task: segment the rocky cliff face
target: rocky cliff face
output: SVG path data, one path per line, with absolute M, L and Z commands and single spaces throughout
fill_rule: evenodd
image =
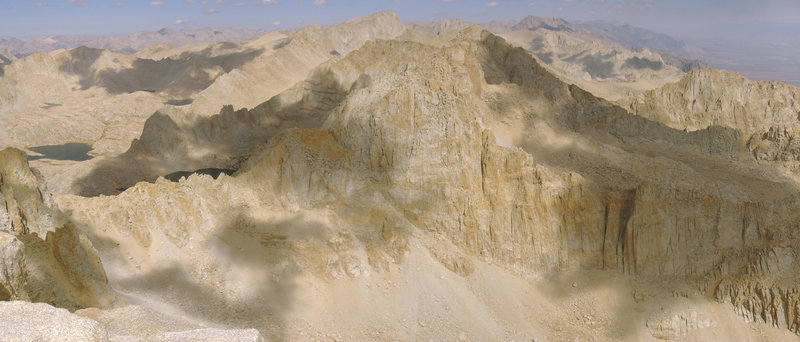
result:
M 235 109 L 254 107 L 307 77 L 310 70 L 326 61 L 343 56 L 360 47 L 369 40 L 394 38 L 405 32 L 405 25 L 394 12 L 381 12 L 372 15 L 350 20 L 339 25 L 323 28 L 317 25 L 306 27 L 286 38 L 275 43 L 276 50 L 274 55 L 265 55 L 221 77 L 205 90 L 199 93 L 190 107 L 189 112 L 210 114 L 215 113 L 224 105 L 232 105 Z
M 710 126 L 718 126 L 729 127 L 740 131 L 747 144 L 748 149 L 756 159 L 771 161 L 796 161 L 797 145 L 795 137 L 800 121 L 800 89 L 783 83 L 748 80 L 738 73 L 709 69 L 702 69 L 691 72 L 678 82 L 621 101 L 621 105 L 632 113 L 653 119 L 678 129 L 691 130 L 703 129 Z
M 48 303 L 73 310 L 91 306 L 102 307 L 110 305 L 113 297 L 109 292 L 105 273 L 96 250 L 84 234 L 78 232 L 70 221 L 64 219 L 48 194 L 39 190 L 39 181 L 28 166 L 25 154 L 15 149 L 0 150 L 0 191 L 3 195 L 0 210 L 0 237 L 3 260 L 0 282 L 0 300 L 26 300 Z
M 164 300 L 176 309 L 230 325 L 258 326 L 270 338 L 299 337 L 281 327 L 304 317 L 320 324 L 355 324 L 333 319 L 333 323 L 307 318 L 344 309 L 322 299 L 299 307 L 281 299 L 318 288 L 328 292 L 330 282 L 346 283 L 367 293 L 385 277 L 399 273 L 409 277 L 422 260 L 433 260 L 430 270 L 445 269 L 466 280 L 493 265 L 518 276 L 541 276 L 558 270 L 613 270 L 636 277 L 681 283 L 711 298 L 732 302 L 745 317 L 796 330 L 795 291 L 798 240 L 792 228 L 798 224 L 796 180 L 771 165 L 755 163 L 745 146 L 742 127 L 708 127 L 686 132 L 683 127 L 637 115 L 557 79 L 525 52 L 478 28 L 469 28 L 432 46 L 420 41 L 371 41 L 343 58 L 318 66 L 307 80 L 252 109 L 234 111 L 230 106 L 214 117 L 187 117 L 168 112 L 154 115 L 130 150 L 82 182 L 96 186 L 94 192 L 116 186 L 109 174 L 131 181 L 142 175 L 152 177 L 168 168 L 189 170 L 201 164 L 239 168 L 233 177 L 192 176 L 179 182 L 138 183 L 116 196 L 59 196 L 59 203 L 82 230 L 93 234 L 112 282 L 132 298 Z M 688 331 L 713 327 L 706 318 L 685 314 L 652 320 L 652 336 L 685 336 Z M 372 303 L 338 303 L 347 308 Z M 437 291 L 420 286 L 406 291 Z M 789 120 L 775 113 L 775 122 Z
M 576 84 L 599 96 L 610 99 L 617 99 L 642 90 L 655 88 L 665 83 L 678 80 L 683 74 L 683 65 L 677 58 L 652 50 L 627 46 L 594 34 L 581 27 L 556 18 L 541 18 L 530 16 L 513 25 L 487 25 L 488 28 L 513 44 L 524 48 L 537 58 L 539 62 L 567 83 Z
M 635 114 L 651 118 L 678 129 L 697 130 L 714 125 L 731 127 L 747 133 L 767 131 L 772 127 L 797 125 L 800 108 L 798 88 L 783 83 L 749 80 L 734 72 L 711 69 L 693 70 L 679 81 L 645 93 L 622 102 L 623 106 Z
M 140 135 L 145 120 L 157 110 L 167 106 L 166 111 L 177 112 L 180 107 L 195 115 L 208 116 L 218 112 L 226 104 L 236 108 L 253 107 L 305 79 L 310 70 L 326 61 L 343 56 L 372 39 L 385 39 L 397 37 L 405 31 L 405 26 L 394 13 L 383 12 L 330 27 L 311 26 L 291 34 L 272 32 L 255 39 L 239 43 L 209 43 L 177 47 L 156 46 L 133 55 L 126 55 L 105 50 L 85 47 L 34 54 L 17 60 L 0 57 L 0 119 L 4 128 L 0 133 L 0 147 L 11 146 L 22 149 L 43 145 L 56 145 L 68 142 L 79 142 L 93 145 L 95 155 L 116 155 L 125 151 L 131 141 Z

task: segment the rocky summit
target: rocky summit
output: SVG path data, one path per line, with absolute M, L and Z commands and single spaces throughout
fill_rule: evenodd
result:
M 606 50 L 586 31 L 554 19 L 488 25 L 508 40 L 481 27 L 453 21 L 433 25 L 403 24 L 395 14 L 384 12 L 325 28 L 314 26 L 288 33 L 271 32 L 252 41 L 177 48 L 156 47 L 129 55 L 87 48 L 38 54 L 10 61 L 0 82 L 2 117 L 0 179 L 0 320 L 9 324 L 0 333 L 1 340 L 140 341 L 609 341 L 746 341 L 800 341 L 800 231 L 800 144 L 800 89 L 781 83 L 749 80 L 738 74 L 712 69 L 684 71 L 668 64 L 650 68 L 663 57 L 648 50 L 619 49 L 608 80 L 583 69 Z M 32 144 L 63 144 L 77 141 L 93 143 L 92 160 L 27 159 Z M 582 50 L 546 63 L 541 52 L 511 43 L 531 35 L 555 56 L 569 48 Z M 58 96 L 64 107 L 87 106 L 74 120 L 63 118 L 59 109 L 37 106 L 48 96 Z M 46 123 L 29 114 L 51 111 L 53 131 L 29 123 Z M 58 85 L 56 92 L 43 92 L 35 82 Z M 178 97 L 192 99 L 184 104 L 157 104 Z M 24 81 L 31 72 L 43 69 L 40 79 Z M 196 80 L 197 70 L 213 71 Z

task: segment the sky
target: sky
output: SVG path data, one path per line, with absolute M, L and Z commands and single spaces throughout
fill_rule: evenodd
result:
M 429 22 L 452 18 L 478 23 L 484 23 L 493 20 L 520 20 L 528 15 L 543 17 L 559 17 L 574 22 L 597 20 L 630 24 L 681 38 L 708 39 L 712 38 L 737 39 L 744 33 L 796 37 L 800 29 L 800 0 L 371 0 L 153 0 L 0 0 L 0 39 L 13 37 L 25 39 L 43 36 L 68 35 L 123 35 L 141 31 L 151 31 L 163 28 L 202 27 L 227 27 L 261 29 L 294 29 L 315 23 L 325 26 L 379 11 L 390 10 L 398 13 L 404 22 Z

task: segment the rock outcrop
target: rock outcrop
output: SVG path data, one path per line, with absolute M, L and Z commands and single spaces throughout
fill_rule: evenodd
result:
M 326 61 L 343 56 L 372 39 L 389 39 L 401 35 L 406 28 L 397 15 L 390 12 L 382 12 L 329 27 L 310 26 L 293 33 L 271 32 L 250 41 L 199 44 L 172 48 L 161 46 L 129 55 L 88 47 L 39 53 L 15 60 L 0 59 L 2 66 L 0 77 L 0 120 L 4 127 L 0 134 L 0 147 L 11 146 L 22 149 L 43 145 L 56 145 L 68 142 L 78 142 L 92 144 L 96 155 L 116 155 L 124 151 L 132 140 L 140 135 L 145 120 L 157 110 L 166 106 L 174 111 L 181 107 L 197 115 L 207 116 L 218 112 L 223 105 L 233 105 L 236 109 L 255 106 L 305 79 L 310 70 Z
M 522 47 L 535 56 L 540 63 L 567 83 L 576 84 L 596 95 L 609 99 L 615 100 L 640 91 L 655 88 L 665 83 L 678 80 L 683 74 L 685 65 L 677 58 L 658 51 L 621 44 L 590 32 L 579 25 L 575 25 L 558 18 L 541 18 L 529 16 L 517 23 L 509 24 L 494 23 L 485 26 L 514 45 Z
M 716 71 L 694 71 L 682 81 L 622 107 L 560 80 L 526 51 L 475 26 L 441 35 L 457 22 L 431 28 L 431 37 L 405 32 L 400 40 L 370 39 L 403 34 L 394 15 L 384 13 L 327 29 L 308 28 L 294 34 L 283 48 L 336 49 L 337 56 L 316 59 L 304 80 L 248 110 L 227 106 L 214 116 L 167 108 L 148 118 L 141 135 L 123 155 L 94 162 L 89 174 L 75 183 L 87 197 L 60 194 L 55 207 L 18 150 L 1 152 L 0 187 L 5 205 L 0 213 L 1 297 L 45 302 L 72 310 L 92 306 L 77 313 L 101 323 L 109 337 L 155 340 L 206 338 L 293 340 L 326 339 L 477 339 L 524 339 L 543 334 L 559 341 L 579 338 L 630 339 L 732 338 L 742 331 L 728 331 L 719 308 L 731 303 L 741 317 L 775 327 L 798 331 L 797 278 L 800 212 L 800 182 L 774 163 L 755 161 L 751 152 L 774 159 L 792 155 L 794 134 L 787 128 L 795 118 L 792 88 L 771 92 L 761 83 L 740 82 L 775 97 L 766 123 L 756 120 L 764 112 L 743 114 L 753 94 L 716 93 Z M 531 287 L 527 281 L 560 272 L 598 272 L 681 288 L 673 297 L 660 299 L 661 314 L 648 305 L 655 296 L 619 289 L 615 284 L 569 281 L 551 292 Z M 174 183 L 158 176 L 206 168 L 238 170 L 231 175 L 193 174 Z M 629 319 L 600 314 L 612 299 L 620 312 L 631 308 L 647 314 Z M 135 306 L 110 309 L 107 285 Z M 246 78 L 207 88 L 208 94 L 239 89 Z M 689 300 L 717 306 L 698 309 L 662 308 Z M 542 311 L 565 301 L 571 305 L 543 318 Z M 766 128 L 771 147 L 751 138 Z M 558 22 L 532 22 L 548 30 L 559 32 Z M 120 325 L 126 316 L 136 318 L 133 328 Z M 267 77 L 254 71 L 240 76 Z M 537 297 L 542 304 L 519 300 Z M 683 115 L 668 111 L 687 107 Z M 328 43 L 305 46 L 321 39 Z
M 473 26 L 434 46 L 417 41 L 376 41 L 315 69 L 308 80 L 252 109 L 235 111 L 229 107 L 211 118 L 181 117 L 177 112 L 152 116 L 140 140 L 90 183 L 101 184 L 104 174 L 123 173 L 133 160 L 172 163 L 181 170 L 196 168 L 195 161 L 240 169 L 233 177 L 194 175 L 180 182 L 138 183 L 116 196 L 87 198 L 64 196 L 58 198 L 83 231 L 101 232 L 96 238 L 112 242 L 99 247 L 107 263 L 119 266 L 110 277 L 136 296 L 155 296 L 208 319 L 222 311 L 222 323 L 258 326 L 265 337 L 286 337 L 281 323 L 333 310 L 328 304 L 298 308 L 275 299 L 298 283 L 325 288 L 324 283 L 336 280 L 372 283 L 371 276 L 406 269 L 410 263 L 430 258 L 457 276 L 470 277 L 488 263 L 517 275 L 543 275 L 560 270 L 581 269 L 615 270 L 631 276 L 686 283 L 711 297 L 741 303 L 750 295 L 729 290 L 727 284 L 751 284 L 748 275 L 761 264 L 750 257 L 778 247 L 796 249 L 793 228 L 798 221 L 796 182 L 768 165 L 753 164 L 738 128 L 707 127 L 690 133 L 630 112 L 553 76 L 523 49 L 510 47 L 504 40 Z M 652 322 L 657 335 L 681 336 L 709 325 L 681 315 Z M 155 285 L 167 282 L 177 286 L 151 292 Z M 797 264 L 793 253 L 788 267 Z M 257 317 L 272 317 L 266 324 Z M 748 304 L 747 309 L 766 307 Z
M 800 127 L 800 89 L 784 83 L 748 80 L 738 73 L 711 69 L 692 70 L 680 81 L 620 101 L 620 104 L 632 113 L 661 122 L 674 128 L 692 131 L 704 129 L 713 126 L 729 127 L 740 131 L 754 157 L 759 160 L 782 161 L 796 161 L 797 144 L 794 140 L 795 133 Z
M 4 302 L 0 303 L 0 319 L 4 324 L 0 337 L 4 341 L 73 341 L 102 342 L 109 341 L 108 333 L 102 328 L 101 324 L 91 319 L 75 315 L 64 309 L 56 308 L 44 303 L 31 303 L 19 301 Z
M 19 301 L 0 302 L 0 319 L 5 324 L 0 334 L 0 339 L 4 341 L 31 341 L 54 342 L 59 341 L 82 342 L 131 341 L 148 341 L 173 342 L 206 341 L 213 342 L 236 341 L 259 342 L 264 341 L 256 329 L 227 329 L 203 328 L 165 318 L 140 307 L 131 306 L 99 313 L 91 310 L 82 310 L 74 314 L 62 308 L 56 308 L 48 304 Z M 118 314 L 124 312 L 123 317 Z
M 10 148 L 0 151 L 0 191 L 2 198 L 0 209 L 0 251 L 3 255 L 0 276 L 0 300 L 27 300 L 47 303 L 72 310 L 85 307 L 105 307 L 111 304 L 113 297 L 109 291 L 105 272 L 95 249 L 87 237 L 76 230 L 73 224 L 64 218 L 47 193 L 40 190 L 37 177 L 28 166 L 25 154 L 18 150 Z
M 689 73 L 679 81 L 631 98 L 622 102 L 622 106 L 631 112 L 666 124 L 677 129 L 698 130 L 714 125 L 731 127 L 746 133 L 765 133 L 772 127 L 793 127 L 799 124 L 798 117 L 800 110 L 800 88 L 777 82 L 748 80 L 738 73 L 712 69 L 698 69 Z

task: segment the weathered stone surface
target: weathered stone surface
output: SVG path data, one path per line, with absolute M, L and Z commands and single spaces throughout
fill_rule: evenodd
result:
M 17 238 L 10 234 L 4 232 L 0 232 L 0 300 L 28 300 L 24 287 L 26 279 L 25 269 L 24 246 Z
M 680 285 L 708 298 L 732 303 L 743 316 L 757 316 L 775 327 L 796 328 L 792 285 L 797 283 L 799 211 L 798 181 L 770 163 L 756 163 L 746 147 L 747 119 L 726 127 L 705 125 L 689 133 L 673 123 L 637 115 L 553 76 L 526 52 L 474 26 L 445 37 L 366 42 L 358 49 L 315 68 L 304 81 L 250 110 L 224 107 L 217 116 L 189 115 L 167 108 L 148 119 L 141 137 L 120 157 L 107 159 L 79 182 L 89 194 L 117 194 L 97 197 L 56 196 L 71 220 L 48 231 L 44 240 L 31 234 L 16 238 L 26 244 L 25 264 L 40 260 L 41 279 L 57 278 L 103 305 L 91 284 L 103 284 L 98 260 L 82 231 L 95 241 L 113 287 L 132 301 L 204 323 L 177 328 L 140 332 L 144 323 L 127 330 L 101 313 L 94 315 L 113 335 L 160 338 L 203 337 L 207 326 L 254 327 L 270 340 L 314 338 L 348 339 L 338 334 L 355 326 L 353 339 L 448 339 L 446 332 L 462 329 L 483 339 L 521 339 L 523 334 L 508 331 L 507 326 L 522 326 L 526 334 L 561 324 L 539 317 L 544 308 L 519 299 L 541 293 L 521 281 L 565 271 L 607 270 L 616 275 Z M 602 285 L 569 280 L 549 294 L 576 299 L 569 309 L 558 309 L 559 320 L 580 326 L 552 339 L 567 340 L 589 336 L 612 339 L 643 337 L 682 338 L 692 331 L 713 330 L 716 336 L 724 336 L 703 313 L 680 312 L 650 321 L 596 318 L 599 297 L 616 295 Z M 231 176 L 192 175 L 175 183 L 156 177 L 177 170 L 191 170 L 205 167 L 239 169 Z M 47 293 L 47 287 L 27 285 L 26 292 L 68 308 Z M 646 307 L 653 299 L 626 290 L 621 298 Z M 28 229 L 13 214 L 8 210 L 12 231 Z M 622 323 L 636 325 L 632 337 L 620 335 Z M 41 272 L 66 263 L 74 273 Z M 67 296 L 72 288 L 50 292 L 85 306 Z M 597 297 L 584 300 L 579 291 L 597 291 Z M 770 134 L 769 138 L 782 143 L 785 134 Z M 398 307 L 376 315 L 374 308 Z M 252 331 L 228 332 L 250 338 Z M 119 318 L 138 313 L 118 310 Z
M 55 307 L 42 303 L 31 303 L 20 301 L 0 302 L 0 320 L 3 324 L 3 329 L 0 329 L 0 340 L 7 341 L 49 341 L 100 342 L 109 341 L 108 334 L 101 324 L 93 320 L 75 315 L 64 309 Z
M 693 310 L 689 310 L 685 312 L 674 313 L 670 312 L 662 312 L 648 319 L 646 325 L 653 337 L 663 340 L 680 340 L 691 334 L 694 330 L 712 327 L 716 326 L 716 322 L 707 318 Z
M 712 126 L 721 126 L 734 128 L 748 136 L 753 133 L 766 133 L 772 127 L 797 127 L 800 123 L 797 116 L 800 111 L 800 89 L 784 83 L 765 81 L 755 81 L 744 78 L 740 73 L 713 69 L 698 69 L 690 72 L 679 81 L 644 93 L 625 100 L 620 101 L 622 106 L 633 113 L 658 121 L 678 129 L 699 130 Z
M 176 318 L 163 315 L 146 308 L 135 305 L 129 305 L 123 307 L 103 310 L 92 308 L 75 311 L 76 315 L 89 318 L 100 323 L 102 327 L 106 330 L 111 341 L 143 341 L 160 341 L 164 342 L 193 341 L 223 342 L 230 341 L 246 341 L 259 342 L 264 340 L 256 329 L 231 329 L 207 328 Z
M 5 229 L 0 230 L 0 264 L 3 270 L 0 279 L 0 300 L 28 300 L 47 303 L 72 310 L 89 306 L 109 306 L 113 298 L 108 291 L 105 273 L 96 250 L 86 236 L 75 229 L 73 224 L 64 218 L 53 202 L 48 193 L 43 193 L 39 187 L 40 182 L 28 165 L 26 155 L 19 150 L 8 148 L 0 152 L 0 206 L 6 211 L 0 212 L 0 216 L 7 217 Z

